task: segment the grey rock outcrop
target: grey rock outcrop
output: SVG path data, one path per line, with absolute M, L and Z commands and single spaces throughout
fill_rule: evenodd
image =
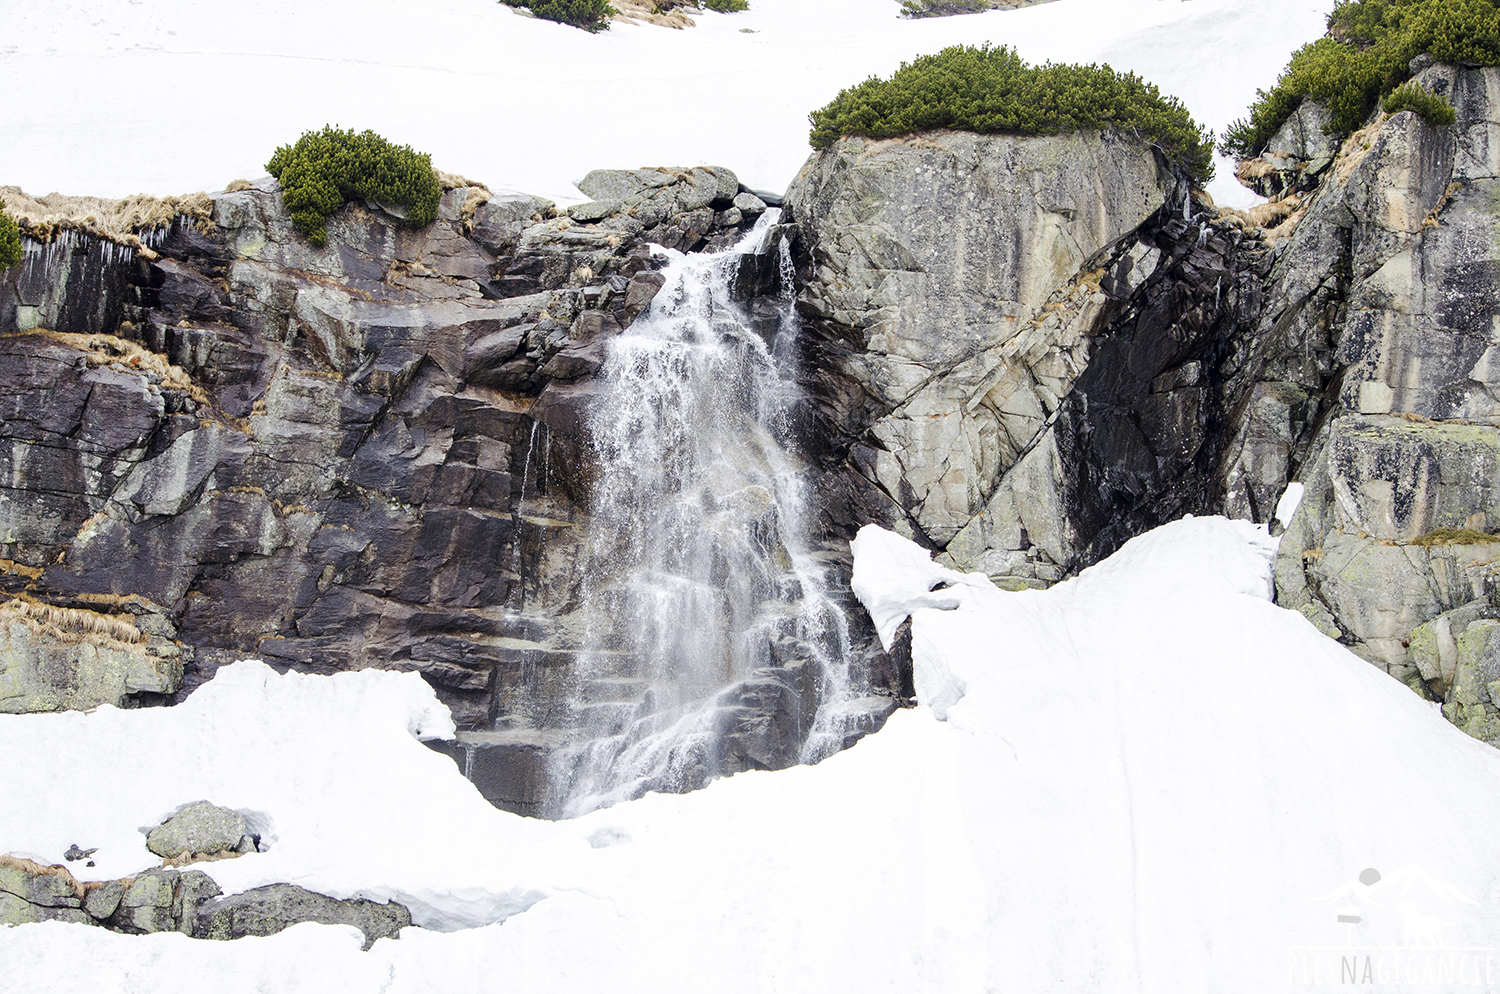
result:
M 61 867 L 43 867 L 30 861 L 6 857 L 0 860 L 0 892 L 20 902 L 45 909 L 81 909 L 86 889 Z
M 210 856 L 255 850 L 255 844 L 248 831 L 244 817 L 235 811 L 217 806 L 205 800 L 189 804 L 167 819 L 148 834 L 146 844 L 150 851 L 167 859 L 197 856 Z
M 181 909 L 177 901 L 179 883 L 184 876 L 173 869 L 148 870 L 127 881 L 119 904 L 109 921 L 115 930 L 133 934 L 145 934 L 178 930 L 182 920 Z
M 1325 106 L 1306 98 L 1291 117 L 1272 139 L 1260 156 L 1238 164 L 1236 176 L 1242 183 L 1262 196 L 1277 200 L 1296 193 L 1314 189 L 1338 152 L 1340 141 L 1328 132 L 1332 116 Z
M 744 190 L 734 172 L 721 167 L 696 167 L 689 169 L 594 170 L 576 184 L 593 201 L 568 208 L 567 214 L 576 221 L 601 223 L 602 227 L 681 251 L 716 250 L 735 243 L 746 220 L 752 222 L 767 208 L 763 200 Z
M 787 205 L 799 228 L 800 306 L 807 324 L 805 359 L 830 529 L 861 519 L 886 523 L 932 546 L 952 566 L 985 571 L 1007 586 L 1045 585 L 1107 554 L 1133 534 L 1179 515 L 1215 509 L 1222 438 L 1212 431 L 1243 385 L 1226 363 L 1223 342 L 1258 309 L 1266 255 L 1258 242 L 1194 209 L 1185 183 L 1148 147 L 1108 133 L 1042 138 L 933 133 L 892 142 L 847 139 L 815 157 L 788 193 Z
M 1013 465 L 1036 446 L 1087 360 L 1090 333 L 1108 298 L 1084 263 L 1099 263 L 1161 207 L 1174 183 L 1149 148 L 1096 132 L 1048 139 L 941 132 L 883 142 L 851 137 L 814 156 L 787 192 L 786 207 L 801 229 L 806 281 L 797 301 L 811 332 L 807 365 L 816 402 L 815 433 L 831 453 L 852 463 L 869 487 L 853 497 L 875 512 L 874 520 L 900 520 L 905 528 L 942 548 L 983 509 Z M 1148 272 L 1156 259 L 1144 254 L 1122 265 L 1127 279 Z
M 182 652 L 169 638 L 149 634 L 135 623 L 150 624 L 129 613 L 107 614 L 83 608 L 49 605 L 18 598 L 0 605 L 0 713 L 11 713 L 93 708 L 104 703 L 119 707 L 129 701 L 168 695 L 177 690 L 182 680 Z M 144 605 L 130 604 L 147 619 L 162 620 Z M 163 621 L 158 630 L 170 630 L 170 624 Z
M 400 930 L 412 924 L 409 911 L 401 904 L 376 902 L 358 898 L 334 899 L 291 884 L 272 884 L 226 897 L 210 877 L 200 871 L 152 870 L 121 880 L 81 883 L 63 866 L 43 866 L 29 860 L 0 855 L 0 926 L 54 921 L 93 925 L 132 935 L 177 931 L 197 939 L 230 940 L 248 936 L 266 936 L 303 922 L 351 925 L 365 933 L 365 950 L 380 938 L 396 938 Z
M 1431 65 L 1417 77 L 1421 84 L 1448 97 L 1459 117 L 1454 127 L 1435 127 L 1407 112 L 1378 120 L 1346 142 L 1280 260 L 1282 319 L 1304 323 L 1329 363 L 1327 425 L 1318 434 L 1301 475 L 1307 492 L 1283 539 L 1277 567 L 1278 599 L 1398 678 L 1448 703 L 1445 713 L 1490 706 L 1485 680 L 1466 678 L 1459 703 L 1455 641 L 1470 624 L 1494 616 L 1492 563 L 1500 544 L 1485 533 L 1499 521 L 1500 411 L 1488 381 L 1500 296 L 1500 213 L 1497 209 L 1500 133 L 1494 109 L 1500 101 L 1500 70 Z M 1315 258 L 1324 271 L 1348 273 L 1331 296 L 1306 273 Z
M 380 903 L 357 898 L 338 900 L 289 884 L 273 884 L 226 897 L 216 897 L 198 904 L 192 919 L 191 934 L 198 939 L 230 940 L 250 936 L 263 936 L 275 934 L 294 924 L 305 922 L 354 926 L 366 935 L 364 949 L 369 949 L 378 938 L 396 938 L 400 930 L 411 925 L 411 915 L 404 906 L 394 903 Z

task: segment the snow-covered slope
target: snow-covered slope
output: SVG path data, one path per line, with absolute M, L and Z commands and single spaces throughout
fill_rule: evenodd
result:
M 780 194 L 807 156 L 807 114 L 846 87 L 953 43 L 1012 44 L 1031 61 L 1105 62 L 1140 74 L 1183 99 L 1199 121 L 1217 130 L 1244 113 L 1257 87 L 1270 87 L 1294 47 L 1321 34 L 1331 0 L 1065 0 L 1026 9 L 914 21 L 898 19 L 896 0 L 753 0 L 747 13 L 697 15 L 698 27 L 682 31 L 622 23 L 599 35 L 531 18 L 491 0 L 239 0 L 228 4 L 180 0 L 31 0 L 0 5 L 0 93 L 5 94 L 5 141 L 0 144 L 0 182 L 29 190 L 110 196 L 222 188 L 230 179 L 259 176 L 273 148 L 326 123 L 365 128 L 431 153 L 440 168 L 567 202 L 583 199 L 571 184 L 592 168 L 712 163 L 735 169 L 749 186 Z M 1212 192 L 1223 204 L 1253 201 L 1222 165 Z
M 816 767 L 735 776 L 689 796 L 652 795 L 566 823 L 531 822 L 486 808 L 456 770 L 413 738 L 445 730 L 430 694 L 415 677 L 376 673 L 279 677 L 257 664 L 237 664 L 177 709 L 0 718 L 3 848 L 29 850 L 52 861 L 71 842 L 100 847 L 98 873 L 114 874 L 148 865 L 140 828 L 198 796 L 254 811 L 272 851 L 203 867 L 230 890 L 280 878 L 327 890 L 407 899 L 429 924 L 495 923 L 450 933 L 412 929 L 361 954 L 354 930 L 304 924 L 272 938 L 213 944 L 170 934 L 131 938 L 89 927 L 48 924 L 0 930 L 0 991 L 765 991 L 927 991 L 1272 992 L 1338 982 L 1343 958 L 1354 957 L 1399 990 L 1471 989 L 1500 932 L 1500 857 L 1491 840 L 1500 816 L 1500 753 L 1464 736 L 1409 691 L 1265 599 L 1271 542 L 1250 524 L 1190 518 L 1137 538 L 1109 560 L 1046 592 L 1009 593 L 935 569 L 904 539 L 866 528 L 856 545 L 859 593 L 884 622 L 912 609 L 918 692 L 930 705 L 895 715 L 884 730 Z M 1470 982 L 1404 983 L 1417 971 L 1445 969 Z M 1379 887 L 1358 880 L 1371 867 L 1384 877 Z

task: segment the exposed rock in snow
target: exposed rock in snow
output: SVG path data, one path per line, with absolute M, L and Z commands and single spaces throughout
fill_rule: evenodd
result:
M 236 811 L 216 806 L 207 801 L 198 801 L 187 805 L 151 831 L 146 840 L 147 848 L 156 855 L 169 859 L 177 859 L 184 856 L 215 855 L 256 850 L 248 834 L 244 817 Z

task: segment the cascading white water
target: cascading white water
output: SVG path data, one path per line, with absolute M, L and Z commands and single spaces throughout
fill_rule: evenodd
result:
M 789 446 L 789 415 L 798 395 L 788 358 L 794 329 L 789 259 L 782 245 L 782 307 L 774 331 L 762 337 L 729 292 L 744 255 L 763 250 L 778 212 L 770 211 L 740 245 L 719 254 L 673 257 L 664 272 L 666 283 L 646 312 L 609 344 L 601 391 L 590 426 L 601 470 L 593 491 L 586 606 L 593 611 L 574 705 L 579 744 L 555 756 L 553 812 L 568 817 L 651 789 L 686 790 L 724 771 L 716 748 L 723 729 L 726 688 L 756 676 L 779 694 L 811 695 L 818 710 L 810 728 L 800 728 L 800 761 L 816 761 L 843 746 L 837 706 L 848 696 L 848 635 L 843 612 L 826 596 L 823 569 L 806 543 L 803 467 Z

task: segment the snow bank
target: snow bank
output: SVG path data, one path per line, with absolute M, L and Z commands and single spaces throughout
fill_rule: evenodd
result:
M 20 185 L 35 195 L 51 190 L 104 196 L 220 189 L 231 179 L 257 177 L 274 148 L 327 123 L 366 128 L 433 154 L 435 165 L 491 183 L 571 203 L 583 199 L 572 184 L 592 168 L 711 164 L 732 167 L 752 188 L 780 194 L 808 156 L 808 113 L 872 74 L 887 75 L 904 61 L 958 43 L 1011 44 L 1031 61 L 1105 62 L 1137 73 L 1182 99 L 1201 124 L 1219 131 L 1246 112 L 1257 87 L 1270 88 L 1295 47 L 1322 35 L 1331 0 L 1068 0 L 1020 10 L 914 21 L 899 19 L 895 0 L 755 0 L 744 14 L 694 14 L 699 26 L 683 31 L 623 23 L 598 35 L 520 15 L 494 0 L 239 0 L 230 6 L 174 0 L 29 0 L 0 8 L 0 91 L 6 94 L 6 141 L 0 145 L 0 183 Z M 1222 162 L 1211 192 L 1222 203 L 1243 207 L 1258 201 Z
M 1471 981 L 1500 931 L 1500 858 L 1490 838 L 1500 818 L 1500 753 L 1462 735 L 1409 691 L 1266 599 L 1271 540 L 1253 526 L 1209 518 L 1182 520 L 1134 540 L 1108 561 L 1048 591 L 1008 593 L 968 580 L 920 603 L 937 571 L 905 540 L 866 529 L 857 544 L 860 595 L 889 621 L 910 601 L 917 673 L 948 673 L 960 691 L 938 716 L 928 705 L 895 714 L 884 730 L 816 767 L 738 775 L 689 796 L 652 795 L 565 823 L 529 822 L 487 809 L 448 761 L 425 755 L 409 729 L 428 726 L 430 699 L 411 678 L 369 673 L 335 677 L 278 677 L 246 663 L 225 672 L 234 693 L 200 691 L 183 709 L 0 719 L 3 796 L 9 800 L 2 843 L 52 856 L 70 842 L 137 848 L 112 866 L 139 863 L 139 827 L 197 796 L 264 812 L 276 827 L 273 851 L 205 868 L 236 886 L 288 873 L 305 886 L 417 897 L 429 920 L 451 924 L 505 914 L 503 921 L 451 933 L 411 929 L 361 955 L 349 930 L 307 925 L 269 939 L 197 944 L 177 936 L 121 937 L 80 925 L 0 929 L 0 990 L 189 989 L 284 991 L 849 991 L 1269 992 L 1338 982 L 1341 956 L 1369 957 L 1373 970 L 1466 970 Z M 1465 985 L 1417 981 L 1391 990 L 1465 990 Z M 1390 882 L 1376 888 L 1360 880 L 1372 868 Z
M 415 921 L 433 928 L 463 927 L 494 921 L 531 905 L 567 874 L 532 878 L 500 849 L 508 844 L 532 846 L 528 863 L 546 866 L 551 846 L 531 843 L 537 824 L 495 810 L 479 797 L 451 760 L 423 746 L 418 738 L 453 737 L 451 716 L 417 674 L 365 671 L 328 677 L 278 673 L 256 660 L 229 665 L 178 708 L 125 711 L 106 706 L 89 713 L 6 716 L 0 723 L 0 755 L 12 758 L 0 767 L 0 796 L 7 799 L 0 850 L 55 864 L 70 844 L 97 849 L 94 867 L 67 864 L 79 879 L 116 879 L 161 863 L 145 847 L 145 833 L 186 804 L 202 799 L 242 812 L 267 852 L 202 866 L 230 894 L 273 882 L 291 882 L 334 897 L 396 900 L 411 907 Z

